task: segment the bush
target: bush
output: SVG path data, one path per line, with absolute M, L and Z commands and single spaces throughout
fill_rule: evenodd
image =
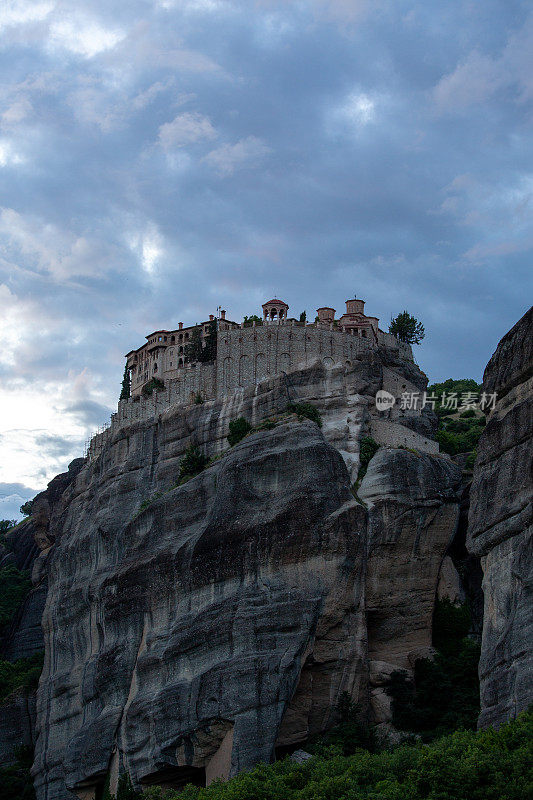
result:
M 230 446 L 232 447 L 244 438 L 252 429 L 251 425 L 243 416 L 229 422 L 229 433 L 227 437 Z
M 185 452 L 185 453 L 180 464 L 180 470 L 178 478 L 178 482 L 181 483 L 202 472 L 210 461 L 205 454 L 195 445 L 190 445 Z
M 44 653 L 40 652 L 30 657 L 19 659 L 14 662 L 0 660 L 0 701 L 9 695 L 16 689 L 21 688 L 28 691 L 37 687 L 43 664 Z
M 389 693 L 393 699 L 393 724 L 400 729 L 420 734 L 428 741 L 458 728 L 475 729 L 479 712 L 479 690 L 478 667 L 480 649 L 478 644 L 466 637 L 472 622 L 467 604 L 456 608 L 448 599 L 436 602 L 433 623 L 433 644 L 437 652 L 434 660 L 420 658 L 415 665 L 414 683 L 405 672 L 393 672 Z
M 0 776 L 1 796 L 2 800 L 35 800 L 35 793 L 32 778 L 30 772 L 33 760 L 33 754 L 31 749 L 26 747 L 20 747 L 16 752 L 16 761 L 9 766 L 0 768 Z
M 373 729 L 361 722 L 361 713 L 358 707 L 351 699 L 347 692 L 343 692 L 337 708 L 338 724 L 311 744 L 306 746 L 306 750 L 313 753 L 322 754 L 330 747 L 334 747 L 345 756 L 355 753 L 358 749 L 363 748 L 372 752 L 376 751 L 377 743 Z
M 514 721 L 503 726 L 497 731 L 490 729 L 477 733 L 470 731 L 458 731 L 428 745 L 417 744 L 400 746 L 391 751 L 373 753 L 360 749 L 346 758 L 333 746 L 325 756 L 316 756 L 302 764 L 297 764 L 288 757 L 271 765 L 260 764 L 249 772 L 244 772 L 226 783 L 216 782 L 208 788 L 188 787 L 179 791 L 161 789 L 154 787 L 147 789 L 143 797 L 150 800 L 522 800 L 531 795 L 532 767 L 533 713 L 525 712 Z
M 0 584 L 1 588 L 0 597 L 0 628 L 6 625 L 10 622 L 18 608 L 31 589 L 31 581 L 28 572 L 18 570 L 13 564 L 0 569 Z
M 360 482 L 366 473 L 370 461 L 379 449 L 380 446 L 370 435 L 362 438 L 360 445 L 360 465 L 358 475 L 358 482 Z
M 322 421 L 319 410 L 311 403 L 302 402 L 302 403 L 289 404 L 287 408 L 288 411 L 296 414 L 299 420 L 306 418 L 316 423 L 320 428 L 322 425 Z
M 150 381 L 143 386 L 142 391 L 143 396 L 151 396 L 154 391 L 160 391 L 164 389 L 164 383 L 160 378 L 153 377 Z

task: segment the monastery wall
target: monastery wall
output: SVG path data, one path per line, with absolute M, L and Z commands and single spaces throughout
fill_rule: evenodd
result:
M 363 339 L 338 330 L 311 326 L 303 327 L 287 323 L 219 331 L 217 347 L 217 396 L 221 397 L 240 387 L 255 385 L 265 378 L 284 372 L 288 373 L 309 364 L 317 358 L 321 358 L 327 367 L 339 363 L 350 366 L 361 353 L 375 347 L 372 339 Z

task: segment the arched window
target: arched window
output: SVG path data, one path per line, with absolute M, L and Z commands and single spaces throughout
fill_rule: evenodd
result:
M 154 373 L 157 372 L 158 368 L 158 366 L 156 362 L 153 367 L 153 371 Z

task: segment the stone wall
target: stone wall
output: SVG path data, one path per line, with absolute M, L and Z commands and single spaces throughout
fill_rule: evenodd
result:
M 238 390 L 249 389 L 277 376 L 290 375 L 320 362 L 328 372 L 339 367 L 349 372 L 358 362 L 381 358 L 385 351 L 394 356 L 394 361 L 410 366 L 418 376 L 423 375 L 414 363 L 410 346 L 397 341 L 394 336 L 379 331 L 378 343 L 329 326 L 300 326 L 288 321 L 283 324 L 221 329 L 218 334 L 217 358 L 214 363 L 188 365 L 175 372 L 175 377 L 165 380 L 165 389 L 146 397 L 139 395 L 120 402 L 109 427 L 92 438 L 87 451 L 88 460 L 95 460 L 115 432 L 125 425 L 151 419 L 176 406 L 194 403 L 198 395 L 204 400 L 228 397 Z M 402 427 L 400 439 L 396 434 L 384 439 L 378 429 L 375 436 L 380 443 L 395 445 L 399 443 L 432 451 L 438 450 L 434 443 L 427 445 L 425 438 L 407 433 Z M 388 369 L 385 388 L 399 395 L 402 390 L 416 390 L 416 386 L 407 379 L 405 372 Z M 285 383 L 290 386 L 291 377 Z
M 339 363 L 349 367 L 363 353 L 373 349 L 373 342 L 369 339 L 364 339 L 333 329 L 311 326 L 303 327 L 289 324 L 281 325 L 268 325 L 220 332 L 217 345 L 217 396 L 224 396 L 239 387 L 258 384 L 261 380 L 277 374 L 287 373 L 306 366 L 320 358 L 327 368 Z

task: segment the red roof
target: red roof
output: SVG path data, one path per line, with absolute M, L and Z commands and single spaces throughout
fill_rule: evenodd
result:
M 263 307 L 267 305 L 277 304 L 280 305 L 284 306 L 288 308 L 289 306 L 285 302 L 278 299 L 273 299 L 263 304 Z

